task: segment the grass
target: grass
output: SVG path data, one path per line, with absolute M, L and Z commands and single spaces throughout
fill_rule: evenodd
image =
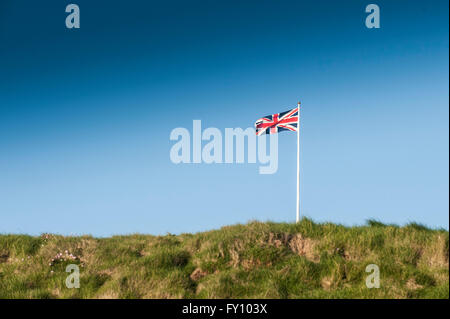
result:
M 411 223 L 403 227 L 387 225 L 375 220 L 369 220 L 366 226 L 347 227 L 330 223 L 319 224 L 304 218 L 299 224 L 251 222 L 245 225 L 226 226 L 220 229 L 202 233 L 160 236 L 142 235 L 115 236 L 108 238 L 96 238 L 89 236 L 74 237 L 46 234 L 36 237 L 24 235 L 0 235 L 0 298 L 449 298 L 449 233 L 445 230 L 433 230 L 419 224 Z M 80 289 L 70 289 L 65 286 L 68 264 L 77 264 L 80 270 Z M 368 264 L 378 264 L 380 272 L 380 288 L 366 288 L 366 278 L 370 274 L 365 271 Z

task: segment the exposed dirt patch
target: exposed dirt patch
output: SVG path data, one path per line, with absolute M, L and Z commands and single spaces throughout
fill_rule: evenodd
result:
M 9 254 L 4 253 L 0 253 L 0 263 L 4 263 L 8 262 L 9 256 Z
M 262 261 L 256 258 L 249 258 L 251 259 L 246 259 L 241 262 L 242 267 L 246 270 L 249 270 L 254 269 L 258 267 L 265 266 L 269 267 L 273 264 L 270 262 L 264 264 Z
M 416 281 L 412 278 L 410 279 L 406 282 L 406 286 L 408 289 L 415 290 L 423 288 L 423 286 L 416 283 Z
M 287 246 L 293 237 L 292 235 L 287 233 L 277 234 L 273 233 L 269 233 L 268 244 L 276 247 L 279 248 L 283 246 Z
M 96 297 L 98 299 L 117 299 L 119 298 L 119 294 L 113 291 L 108 291 L 110 292 L 106 292 Z
M 316 255 L 315 252 L 316 241 L 312 240 L 313 239 L 303 237 L 299 232 L 298 234 L 294 235 L 290 241 L 289 242 L 289 246 L 292 251 L 297 254 L 301 256 L 305 256 L 308 260 L 315 262 L 319 262 L 319 256 Z
M 207 272 L 202 270 L 203 269 L 197 268 L 191 273 L 190 277 L 193 281 L 197 281 L 207 275 Z
M 330 290 L 331 286 L 332 286 L 333 280 L 331 277 L 324 277 L 321 281 L 321 286 L 326 290 Z
M 433 242 L 428 248 L 425 253 L 421 255 L 422 263 L 432 267 L 449 267 L 449 254 L 448 245 L 444 236 L 438 234 Z
M 59 288 L 56 288 L 52 290 L 51 293 L 52 295 L 58 298 L 61 296 L 61 292 Z
M 355 258 L 351 258 L 351 257 L 348 251 L 344 248 L 337 247 L 333 253 L 340 256 L 345 259 L 348 260 L 352 259 L 355 260 Z
M 304 237 L 299 233 L 293 235 L 288 233 L 276 233 L 270 232 L 267 237 L 257 240 L 262 247 L 267 246 L 275 247 L 280 249 L 287 248 L 289 249 L 297 255 L 306 257 L 308 260 L 316 263 L 320 261 L 319 256 L 315 253 L 316 241 L 312 239 Z M 245 250 L 246 246 L 246 241 L 237 238 L 228 250 L 230 258 L 229 264 L 234 267 L 241 265 L 246 269 L 251 269 L 255 267 L 262 266 L 263 264 L 260 260 L 252 258 L 248 259 L 242 259 L 241 252 Z M 219 245 L 219 258 L 225 255 L 222 245 Z M 266 266 L 270 266 L 270 262 L 269 264 Z
M 235 241 L 232 246 L 229 250 L 230 258 L 231 258 L 230 263 L 233 267 L 237 267 L 239 265 L 240 261 L 240 252 L 244 250 L 245 246 L 245 244 L 240 240 L 235 240 Z
M 115 275 L 116 275 L 116 270 L 112 268 L 108 268 L 110 269 L 105 269 L 98 272 L 99 275 L 104 277 L 111 278 Z

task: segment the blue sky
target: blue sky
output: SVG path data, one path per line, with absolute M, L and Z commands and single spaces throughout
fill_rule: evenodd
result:
M 317 221 L 331 221 L 348 225 L 361 224 L 370 218 L 401 224 L 413 221 L 448 229 L 449 197 L 449 124 L 448 1 L 376 1 L 381 11 L 381 29 L 367 29 L 364 24 L 367 1 L 166 1 L 162 4 L 150 1 L 74 1 L 81 9 L 81 29 L 65 29 L 65 6 L 70 2 L 46 1 L 1 1 L 0 8 L 0 232 L 37 234 L 45 232 L 104 236 L 136 232 L 157 234 L 200 231 L 252 220 L 295 221 L 296 179 L 296 134 L 284 133 L 279 135 L 279 169 L 275 175 L 259 175 L 257 164 L 173 164 L 169 159 L 171 129 L 178 127 L 192 128 L 192 120 L 201 119 L 203 127 L 250 127 L 259 117 L 293 108 L 298 99 L 302 101 L 301 207 L 303 214 Z

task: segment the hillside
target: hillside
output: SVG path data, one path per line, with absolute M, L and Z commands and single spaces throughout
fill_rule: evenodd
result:
M 319 224 L 304 218 L 299 224 L 254 222 L 244 225 L 229 226 L 216 230 L 194 234 L 156 236 L 139 234 L 106 238 L 96 238 L 89 236 L 74 237 L 46 234 L 36 237 L 21 235 L 0 235 L 0 298 L 449 298 L 449 233 L 445 230 L 432 230 L 415 223 L 402 227 L 371 221 L 365 226 L 349 227 L 329 223 Z M 79 289 L 68 289 L 65 285 L 67 264 L 79 264 L 81 277 Z M 367 289 L 365 282 L 368 275 L 365 270 L 368 264 L 377 264 L 380 270 L 380 288 Z

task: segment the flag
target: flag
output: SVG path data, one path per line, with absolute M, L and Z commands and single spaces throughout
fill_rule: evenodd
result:
M 298 107 L 291 110 L 267 116 L 257 120 L 255 123 L 256 135 L 271 134 L 275 134 L 279 132 L 287 130 L 290 131 L 298 131 L 298 114 L 299 107 Z

